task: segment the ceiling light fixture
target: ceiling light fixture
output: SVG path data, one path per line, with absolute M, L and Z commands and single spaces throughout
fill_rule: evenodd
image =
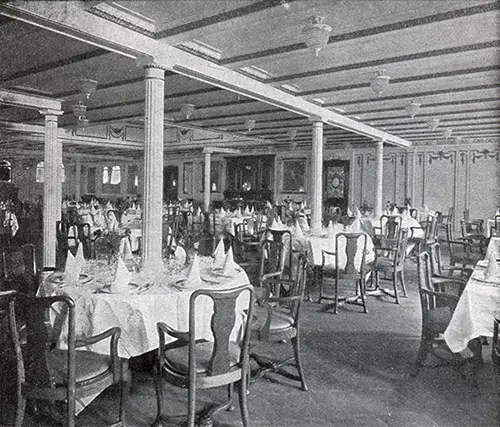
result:
M 389 84 L 390 77 L 388 76 L 384 70 L 380 71 L 379 71 L 377 76 L 372 79 L 370 83 L 371 89 L 380 97 L 382 93 L 386 90 Z
M 96 92 L 98 82 L 94 80 L 90 79 L 80 79 L 78 82 L 78 89 L 80 93 L 84 94 L 87 100 L 88 100 L 91 95 Z
M 72 105 L 72 109 L 73 113 L 79 120 L 85 117 L 85 115 L 87 111 L 87 106 L 80 102 L 77 104 Z
M 247 119 L 245 122 L 245 127 L 249 133 L 250 132 L 254 129 L 256 122 L 255 120 L 251 119 Z
M 412 119 L 416 116 L 415 115 L 419 113 L 421 104 L 415 101 L 411 101 L 410 103 L 405 106 L 405 111 L 409 114 Z
M 447 139 L 451 136 L 452 132 L 452 129 L 447 128 L 442 130 L 442 134 L 445 139 Z
M 194 104 L 185 103 L 181 105 L 180 112 L 184 115 L 186 119 L 189 119 L 190 117 L 194 112 L 195 108 Z
M 430 120 L 427 123 L 427 125 L 431 131 L 435 131 L 438 128 L 440 120 L 435 118 Z
M 333 28 L 326 24 L 325 23 L 325 18 L 320 16 L 311 16 L 309 19 L 309 24 L 304 27 L 302 31 L 305 36 L 305 43 L 308 48 L 313 50 L 318 57 L 320 50 L 326 46 L 328 42 L 329 38 L 329 34 Z
M 288 136 L 291 141 L 293 141 L 295 138 L 297 134 L 297 130 L 295 129 L 289 129 L 287 133 Z

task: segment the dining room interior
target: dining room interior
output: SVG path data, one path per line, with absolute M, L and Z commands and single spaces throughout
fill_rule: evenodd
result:
M 500 426 L 500 127 L 499 42 L 500 2 L 489 0 L 294 0 L 6 1 L 0 5 L 0 427 L 69 426 L 387 426 Z

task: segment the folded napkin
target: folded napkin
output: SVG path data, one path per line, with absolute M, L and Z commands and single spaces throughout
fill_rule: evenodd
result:
M 334 235 L 335 233 L 335 231 L 334 226 L 332 221 L 330 220 L 327 227 L 327 233 L 330 237 Z
M 278 222 L 277 224 L 276 218 L 274 218 L 271 224 L 270 228 L 273 229 L 278 229 L 279 227 Z
M 244 215 L 246 216 L 250 215 L 250 211 L 248 206 L 247 204 L 244 210 Z
M 299 224 L 301 225 L 303 231 L 310 231 L 310 228 L 306 217 L 305 216 L 301 216 L 299 220 Z
M 222 275 L 227 276 L 231 276 L 235 274 L 238 269 L 239 271 L 239 266 L 235 263 L 233 253 L 232 247 L 231 246 L 226 254 L 226 255 L 222 271 Z
M 133 259 L 133 254 L 132 254 L 130 242 L 128 237 L 122 237 L 120 241 L 119 250 L 119 255 L 125 260 L 129 259 Z
M 301 227 L 298 221 L 299 220 L 296 220 L 295 225 L 295 234 L 296 238 L 304 238 L 304 235 Z
M 226 213 L 223 207 L 221 207 L 220 212 L 220 216 L 225 216 L 226 214 Z
M 359 208 L 357 207 L 355 207 L 354 212 L 354 217 L 357 218 L 361 218 L 362 216 Z
M 402 220 L 409 220 L 411 218 L 409 212 L 409 210 L 407 209 L 405 209 L 402 214 Z
M 86 263 L 86 261 L 83 252 L 83 247 L 82 243 L 79 243 L 78 245 L 76 254 L 75 259 L 77 264 L 80 268 L 81 269 Z
M 115 278 L 110 287 L 111 293 L 126 293 L 130 291 L 129 285 L 128 287 L 131 278 L 131 274 L 121 257 L 118 257 L 117 265 L 115 274 Z
M 196 211 L 196 216 L 200 216 L 202 212 L 200 207 L 198 206 L 197 210 Z
M 498 254 L 496 250 L 492 250 L 488 258 L 488 263 L 484 278 L 488 280 L 500 274 L 500 267 L 497 262 L 496 260 L 498 256 Z
M 357 217 L 353 222 L 348 228 L 348 231 L 354 233 L 359 233 L 362 231 L 361 224 L 360 220 Z
M 75 258 L 69 250 L 68 252 L 65 267 L 65 280 L 68 282 L 74 282 L 78 281 L 81 271 L 81 267 L 77 262 Z
M 185 285 L 188 287 L 198 287 L 201 285 L 200 264 L 199 256 L 196 253 L 191 264 L 188 270 Z
M 266 203 L 266 208 L 272 208 L 272 204 L 268 201 Z
M 250 214 L 253 215 L 254 213 L 254 208 L 253 205 L 250 211 Z
M 235 217 L 237 218 L 241 218 L 242 216 L 241 208 L 238 208 L 235 212 Z
M 214 257 L 213 268 L 222 268 L 224 265 L 225 259 L 225 257 L 226 259 L 224 242 L 222 238 L 220 238 L 219 242 L 215 250 L 213 255 Z
M 395 206 L 392 211 L 392 215 L 398 215 L 399 213 L 399 211 Z
M 277 218 L 277 223 L 279 227 L 282 227 L 283 225 L 282 221 L 279 215 Z
M 347 216 L 352 217 L 353 215 L 352 211 L 348 206 L 347 211 Z

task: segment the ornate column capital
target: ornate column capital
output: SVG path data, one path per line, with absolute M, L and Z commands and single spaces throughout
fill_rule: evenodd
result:
M 327 120 L 320 116 L 311 115 L 313 116 L 309 116 L 308 119 L 313 125 L 318 124 L 323 124 Z
M 62 110 L 50 109 L 41 109 L 40 108 L 39 113 L 47 118 L 51 116 L 52 116 L 57 119 L 57 116 L 59 116 L 63 114 L 63 112 Z

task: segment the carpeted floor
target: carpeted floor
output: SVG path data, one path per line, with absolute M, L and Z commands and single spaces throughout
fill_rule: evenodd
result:
M 302 353 L 309 392 L 300 391 L 297 385 L 277 377 L 262 378 L 252 386 L 248 398 L 251 426 L 300 427 L 335 426 L 350 427 L 448 427 L 495 426 L 495 388 L 489 346 L 482 347 L 485 361 L 479 374 L 481 396 L 473 397 L 467 396 L 464 379 L 459 372 L 448 367 L 422 369 L 416 378 L 408 375 L 409 367 L 415 358 L 419 342 L 421 317 L 416 278 L 416 264 L 407 260 L 407 284 L 410 294 L 397 305 L 388 298 L 369 297 L 369 314 L 362 314 L 359 307 L 342 307 L 337 315 L 325 311 L 315 302 L 307 302 L 303 304 Z M 148 426 L 154 421 L 156 412 L 154 385 L 146 362 L 134 363 L 133 383 L 128 404 L 128 424 L 132 427 Z M 78 426 L 100 426 L 112 421 L 117 409 L 118 392 L 110 390 L 97 398 L 78 418 Z M 186 409 L 186 391 L 165 386 L 166 409 L 169 414 L 181 414 Z M 220 412 L 215 421 L 217 426 L 241 426 L 238 404 L 234 412 Z M 278 354 L 291 353 L 290 343 L 279 343 L 252 350 Z M 224 390 L 199 393 L 200 404 L 207 403 L 212 399 L 226 396 Z M 26 426 L 46 425 L 27 420 Z

